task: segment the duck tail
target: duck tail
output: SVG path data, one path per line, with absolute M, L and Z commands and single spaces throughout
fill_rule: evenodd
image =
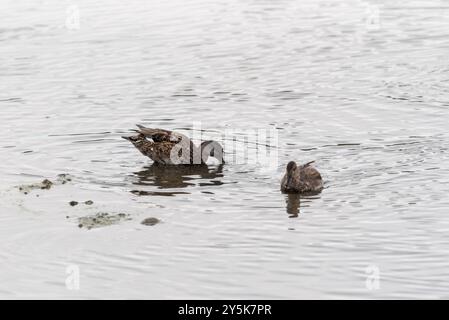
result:
M 311 161 L 307 163 L 302 166 L 303 168 L 307 167 L 315 162 L 315 160 Z
M 135 125 L 139 128 L 137 129 L 133 129 L 133 131 L 138 132 L 136 133 L 142 134 L 149 137 L 152 137 L 156 130 L 154 129 L 148 128 L 142 125 L 138 124 Z

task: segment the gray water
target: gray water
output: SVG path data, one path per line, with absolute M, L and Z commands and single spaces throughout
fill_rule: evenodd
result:
M 449 4 L 445 1 L 292 1 L 182 0 L 165 1 L 0 1 L 0 298 L 352 298 L 449 298 L 449 114 Z M 156 168 L 121 137 L 137 124 L 176 130 L 191 136 L 194 122 L 201 122 L 203 139 L 219 138 L 224 130 L 273 129 L 279 137 L 267 147 L 278 154 L 275 168 L 263 168 L 250 163 L 232 163 L 195 170 L 167 170 Z M 321 195 L 297 198 L 279 193 L 279 180 L 289 159 L 302 163 L 314 160 L 326 183 Z M 107 226 L 89 229 L 78 226 L 80 218 L 100 213 L 125 214 L 129 217 Z M 17 187 L 55 178 L 62 173 L 71 175 L 73 181 L 24 194 Z M 161 221 L 153 226 L 141 225 L 142 220 L 153 216 Z M 78 9 L 80 25 L 66 21 Z M 237 151 L 250 147 L 237 141 Z M 69 201 L 77 201 L 81 204 L 71 207 Z

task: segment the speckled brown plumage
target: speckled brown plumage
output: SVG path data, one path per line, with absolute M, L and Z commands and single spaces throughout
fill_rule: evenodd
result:
M 316 193 L 320 192 L 323 188 L 323 183 L 322 178 L 320 174 L 317 169 L 312 166 L 313 161 L 300 166 L 297 166 L 294 161 L 290 161 L 287 166 L 286 172 L 281 181 L 281 191 L 288 193 Z
M 161 164 L 205 164 L 209 156 L 213 156 L 223 163 L 223 151 L 221 145 L 214 141 L 203 141 L 199 148 L 185 135 L 172 131 L 161 129 L 146 128 L 138 124 L 137 135 L 123 138 L 129 141 L 144 155 L 150 158 L 155 162 Z
M 151 139 L 155 142 L 165 142 L 163 141 L 177 143 L 181 141 L 183 139 L 190 140 L 188 137 L 182 134 L 176 132 L 163 129 L 159 129 L 147 128 L 141 125 L 136 126 L 140 129 L 138 130 L 134 130 L 137 132 L 144 135 L 146 137 Z

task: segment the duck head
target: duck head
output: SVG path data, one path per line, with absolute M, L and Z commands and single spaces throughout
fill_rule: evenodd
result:
M 126 137 L 128 136 L 122 136 L 122 138 L 131 142 L 135 147 L 139 149 L 144 143 L 145 143 L 146 139 L 145 135 L 141 134 L 139 134 L 137 135 Z
M 285 184 L 283 187 L 284 191 L 288 191 L 295 192 L 298 188 L 298 184 L 300 177 L 300 170 L 296 163 L 294 161 L 290 161 L 287 165 L 286 169 L 285 180 Z
M 220 163 L 220 164 L 224 164 L 225 163 L 224 159 L 223 148 L 218 142 L 211 140 L 208 141 L 206 141 L 202 142 L 200 147 L 201 149 L 201 156 L 203 163 L 204 161 L 205 164 L 209 157 L 213 157 L 217 159 Z

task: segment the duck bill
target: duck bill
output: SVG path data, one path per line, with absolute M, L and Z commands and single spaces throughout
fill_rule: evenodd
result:
M 293 178 L 291 174 L 288 174 L 287 177 L 286 186 L 289 190 L 291 187 L 291 183 L 292 185 Z
M 126 140 L 130 141 L 130 137 L 122 136 L 120 137 Z

